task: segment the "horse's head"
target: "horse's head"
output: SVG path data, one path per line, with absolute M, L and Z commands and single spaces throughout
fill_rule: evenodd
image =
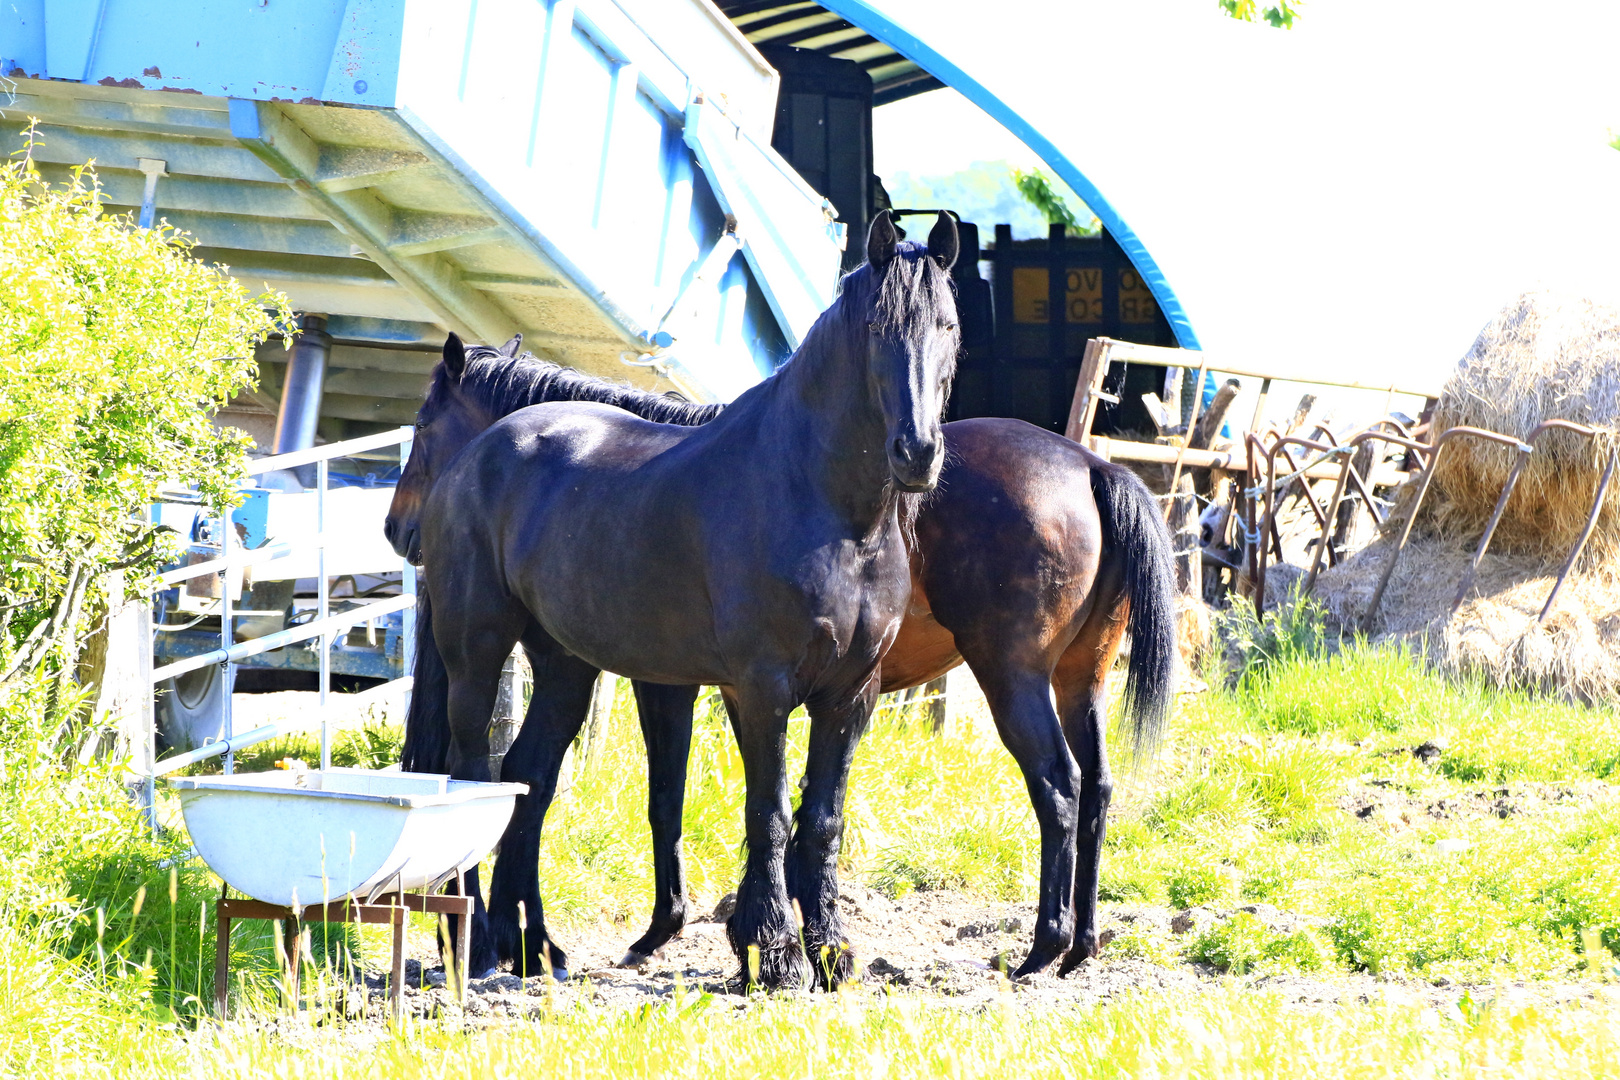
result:
M 445 343 L 442 362 L 435 368 L 426 400 L 418 412 L 409 460 L 400 477 L 384 526 L 385 535 L 397 554 L 413 562 L 420 561 L 420 525 L 422 504 L 436 479 L 471 440 L 499 419 L 471 395 L 463 392 L 462 381 L 469 361 L 461 340 L 452 332 Z M 522 339 L 519 334 L 498 351 L 504 357 L 516 357 Z
M 901 242 L 887 210 L 873 221 L 867 243 L 867 258 L 873 278 L 867 321 L 867 370 L 886 425 L 885 447 L 894 484 L 906 492 L 926 491 L 935 487 L 944 459 L 941 423 L 960 343 L 955 300 L 948 274 L 958 255 L 959 243 L 954 219 L 941 211 L 925 246 Z

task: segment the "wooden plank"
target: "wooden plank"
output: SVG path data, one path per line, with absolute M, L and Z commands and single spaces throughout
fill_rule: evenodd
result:
M 1066 427 L 1065 434 L 1072 441 L 1084 443 L 1089 436 L 1097 406 L 1096 392 L 1101 388 L 1103 378 L 1106 374 L 1110 348 L 1104 343 L 1110 339 L 1089 339 L 1086 344 Z
M 1395 383 L 1356 378 L 1338 373 L 1285 365 L 1259 365 L 1231 355 L 1210 355 L 1207 360 L 1208 370 L 1225 374 L 1347 388 L 1390 392 L 1427 398 L 1440 396 L 1442 383 L 1403 378 Z M 1110 359 L 1118 361 L 1195 368 L 1203 361 L 1199 351 L 1137 344 L 1108 338 L 1096 339 L 1110 346 Z
M 1183 467 L 1198 468 L 1215 468 L 1236 473 L 1247 473 L 1246 456 L 1239 450 L 1205 450 L 1113 439 L 1102 436 L 1091 436 L 1083 445 L 1107 460 L 1173 465 L 1181 454 Z M 1391 486 L 1404 482 L 1410 475 L 1406 472 L 1386 466 L 1375 470 L 1370 480 L 1370 485 Z M 1340 467 L 1335 462 L 1324 462 L 1307 469 L 1305 474 L 1308 479 L 1337 479 Z

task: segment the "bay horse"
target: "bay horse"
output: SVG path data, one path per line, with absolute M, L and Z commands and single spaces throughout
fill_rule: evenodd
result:
M 465 350 L 453 335 L 419 418 L 412 452 L 384 527 L 397 552 L 422 563 L 431 601 L 432 636 L 445 668 L 449 775 L 487 781 L 490 721 L 502 663 L 520 641 L 540 674 L 584 664 L 652 683 L 720 686 L 741 747 L 746 781 L 746 864 L 728 934 L 749 983 L 772 987 L 804 985 L 816 955 L 824 982 L 842 980 L 853 969 L 837 907 L 837 860 L 847 765 L 877 697 L 879 661 L 898 631 L 910 591 L 909 558 L 901 530 L 920 494 L 934 488 L 943 462 L 941 419 L 960 341 L 948 272 L 959 250 L 954 221 L 941 213 L 925 245 L 901 242 L 888 214 L 880 214 L 867 237 L 867 255 L 785 365 L 701 427 L 659 424 L 596 402 L 537 404 L 503 416 L 468 440 L 466 418 L 443 405 L 468 370 Z M 544 813 L 564 751 L 578 729 L 537 694 L 520 737 L 536 769 L 534 798 Z M 790 834 L 785 758 L 788 715 L 802 703 L 811 716 L 811 752 L 796 826 Z M 567 961 L 549 951 L 541 961 L 556 970 Z M 494 966 L 475 954 L 473 972 Z
M 920 685 L 965 660 L 985 690 L 1000 735 L 1023 772 L 1041 830 L 1041 881 L 1032 948 L 1016 973 L 1042 970 L 1061 956 L 1063 974 L 1098 952 L 1095 893 L 1112 787 L 1104 738 L 1104 682 L 1128 626 L 1133 642 L 1125 682 L 1127 718 L 1139 753 L 1155 742 L 1172 698 L 1174 594 L 1170 546 L 1152 497 L 1133 474 L 1056 435 L 1014 419 L 974 419 L 943 425 L 947 457 L 938 487 L 921 506 L 911 541 L 912 596 L 898 636 L 881 663 L 882 692 Z M 474 346 L 465 373 L 433 407 L 472 433 L 508 412 L 540 401 L 592 399 L 665 423 L 703 424 L 720 415 L 724 406 L 688 404 L 518 354 L 519 337 L 499 350 Z M 648 755 L 649 815 L 655 854 L 656 903 L 648 931 L 630 948 L 625 964 L 649 956 L 681 931 L 687 918 L 679 838 L 695 688 L 637 682 L 633 686 Z M 541 971 L 543 948 L 557 949 L 533 923 L 540 906 L 537 863 L 544 804 L 534 795 L 520 799 L 491 882 L 490 928 L 496 953 L 524 971 Z M 441 772 L 447 734 L 443 684 L 425 595 L 419 599 L 416 683 L 406 724 L 405 767 Z M 596 669 L 578 661 L 535 669 L 533 712 L 561 715 L 576 732 L 587 714 Z M 505 759 L 503 779 L 552 784 L 556 763 L 536 760 L 527 722 Z M 519 926 L 519 902 L 530 916 L 527 944 Z

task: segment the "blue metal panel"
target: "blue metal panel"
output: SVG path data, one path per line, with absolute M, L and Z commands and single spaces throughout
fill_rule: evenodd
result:
M 795 347 L 836 294 L 844 226 L 834 222 L 835 208 L 807 185 L 773 149 L 759 146 L 709 102 L 695 99 L 686 111 L 685 139 L 699 158 L 723 208 L 739 220 L 748 260 L 789 340 Z
M 55 0 L 45 25 L 46 71 L 51 77 L 88 81 L 89 63 L 103 19 L 106 0 Z
M 889 46 L 968 98 L 1019 138 L 1059 174 L 1095 214 L 1125 252 L 1143 281 L 1148 285 L 1183 348 L 1200 349 L 1199 341 L 1184 308 L 1150 252 L 1113 206 L 1071 160 L 1011 108 L 918 37 L 906 31 L 876 10 L 869 0 L 818 0 L 821 4 Z
M 28 105 L 46 104 L 51 162 L 95 157 L 122 193 L 138 156 L 168 162 L 156 194 L 158 213 L 192 230 L 222 260 L 277 281 L 335 316 L 427 320 L 490 336 L 518 322 L 537 344 L 608 371 L 659 327 L 734 214 L 741 220 L 745 259 L 684 294 L 678 358 L 696 392 L 731 397 L 773 367 L 832 298 L 839 256 L 819 198 L 758 138 L 775 107 L 769 67 L 735 35 L 717 37 L 698 0 L 660 0 L 648 16 L 664 38 L 658 42 L 616 0 L 270 0 L 8 0 L 0 6 L 0 58 L 35 75 L 121 87 L 74 95 L 63 82 L 34 84 Z M 327 104 L 373 106 L 365 115 L 313 108 Z M 698 86 L 687 72 L 704 71 L 722 86 Z M 203 98 L 141 92 L 160 89 L 197 91 Z M 303 213 L 285 213 L 285 197 L 294 191 Z M 271 183 L 282 198 L 258 199 Z
M 293 101 L 314 100 L 385 106 L 393 103 L 405 0 L 278 0 L 273 4 L 250 4 L 235 0 L 196 0 L 183 4 L 155 4 L 145 0 L 11 0 L 0 7 L 0 58 L 7 72 L 18 67 L 31 75 L 136 88 L 192 90 L 206 94 Z
M 352 101 L 375 105 L 392 104 L 395 97 L 401 36 L 403 25 L 403 6 L 396 0 L 347 0 L 320 96 L 323 101 Z
M 45 71 L 46 43 L 44 0 L 11 0 L 0 4 L 0 75 L 10 76 L 14 71 L 38 76 Z

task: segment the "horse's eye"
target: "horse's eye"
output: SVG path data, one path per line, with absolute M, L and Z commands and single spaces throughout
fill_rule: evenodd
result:
M 942 325 L 945 332 L 954 332 L 958 329 L 957 324 L 953 323 L 947 323 Z
M 869 332 L 876 333 L 880 332 L 880 327 L 876 320 L 868 323 Z
M 419 416 L 415 422 L 415 429 L 419 431 L 424 430 L 428 425 L 428 420 Z

